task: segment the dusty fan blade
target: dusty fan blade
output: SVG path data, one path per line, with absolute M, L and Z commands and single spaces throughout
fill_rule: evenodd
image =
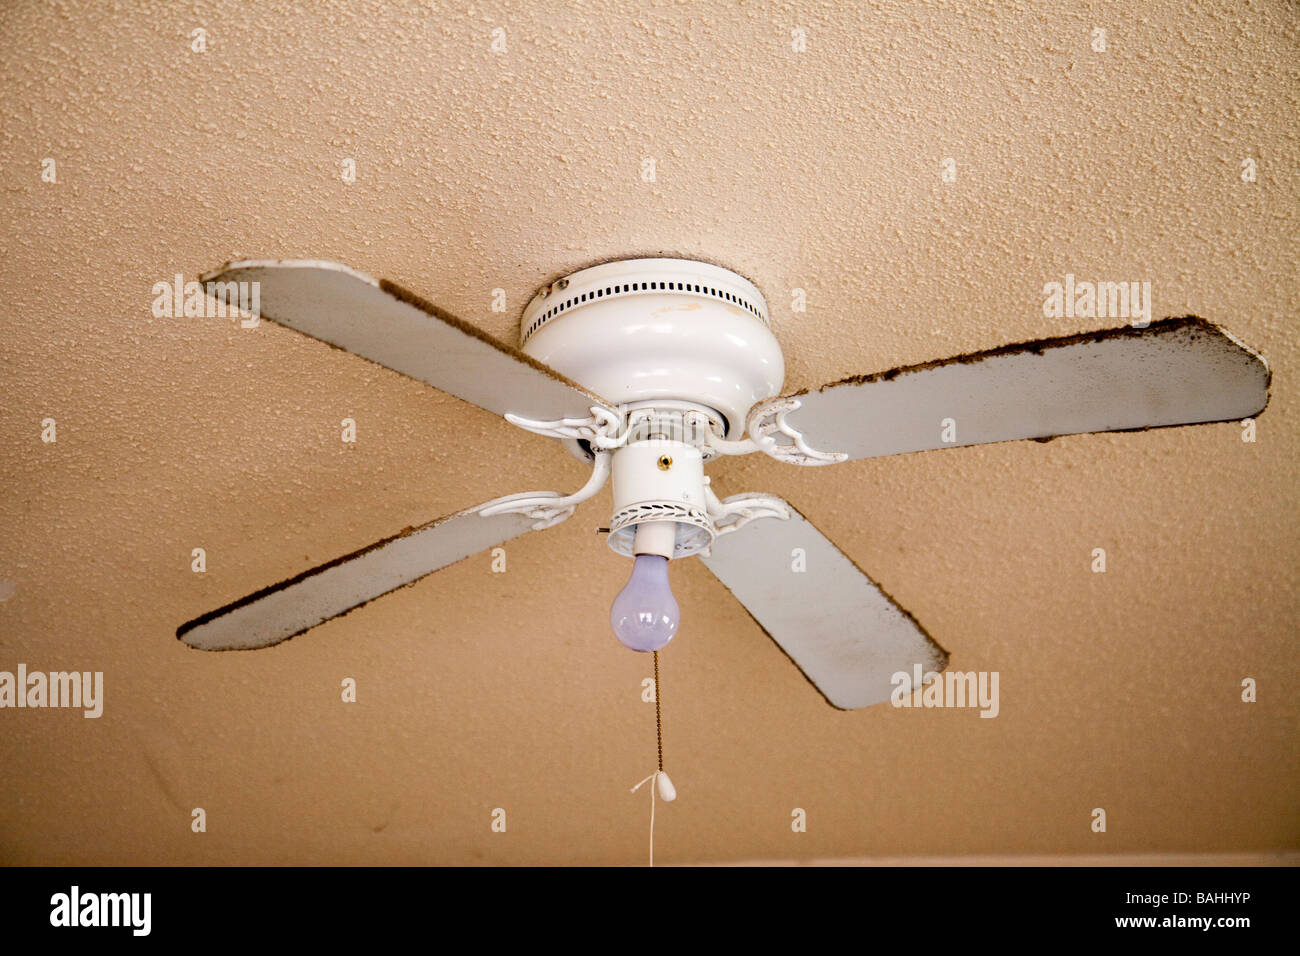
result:
M 296 261 L 250 260 L 231 262 L 200 279 L 229 303 L 235 300 L 225 283 L 257 283 L 260 316 L 426 383 L 497 414 L 511 413 L 535 420 L 590 417 L 591 406 L 613 407 L 550 367 L 497 340 L 391 282 L 375 280 L 339 264 L 307 260 Z
M 176 637 L 193 647 L 205 650 L 245 650 L 272 646 L 473 554 L 523 534 L 532 528 L 536 520 L 520 514 L 479 515 L 476 508 L 450 515 L 405 531 L 254 593 L 180 626 Z
M 833 707 L 847 710 L 869 706 L 891 698 L 894 674 L 901 672 L 911 677 L 918 663 L 923 674 L 945 670 L 949 656 L 918 623 L 801 514 L 791 507 L 790 519 L 762 518 L 718 539 L 704 562 Z M 792 564 L 794 549 L 802 549 L 802 572 Z M 750 496 L 738 495 L 726 500 L 735 501 Z
M 791 395 L 800 405 L 785 415 L 785 424 L 800 435 L 806 449 L 858 459 L 940 448 L 1022 439 L 1044 440 L 1067 434 L 1132 430 L 1241 419 L 1259 414 L 1267 404 L 1270 372 L 1264 359 L 1216 326 L 1198 317 L 1167 318 L 1144 328 L 1126 327 L 1020 344 L 831 383 L 816 391 Z M 750 431 L 780 422 L 779 399 L 755 407 L 749 415 Z M 797 445 L 781 444 L 768 451 L 772 456 L 807 464 L 824 463 L 799 454 Z

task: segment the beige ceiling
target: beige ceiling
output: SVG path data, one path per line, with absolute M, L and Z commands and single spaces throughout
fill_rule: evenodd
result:
M 1001 715 L 989 721 L 968 710 L 832 710 L 697 561 L 673 569 L 685 624 L 663 659 L 666 762 L 681 796 L 657 814 L 656 861 L 1277 851 L 1300 849 L 1296 629 L 1300 559 L 1296 117 L 1300 112 L 1296 7 L 1283 2 L 844 4 L 541 3 L 408 8 L 230 1 L 189 5 L 7 2 L 0 11 L 0 292 L 3 296 L 0 522 L 0 668 L 103 670 L 107 697 L 101 720 L 59 710 L 0 710 L 0 862 L 23 863 L 373 862 L 641 863 L 646 855 L 648 796 L 627 789 L 654 768 L 653 708 L 639 698 L 651 662 L 615 643 L 606 613 L 629 568 L 593 530 L 608 520 L 608 491 L 563 526 L 510 543 L 505 575 L 478 556 L 272 650 L 218 654 L 190 650 L 172 636 L 181 621 L 412 524 L 515 490 L 577 488 L 585 473 L 560 447 L 417 383 L 279 327 L 242 330 L 226 319 L 153 318 L 151 285 L 241 256 L 327 258 L 397 281 L 492 334 L 513 341 L 520 309 L 538 284 L 590 262 L 645 253 L 701 257 L 743 272 L 768 296 L 790 388 L 1113 322 L 1042 317 L 1042 285 L 1065 276 L 1151 281 L 1157 316 L 1195 313 L 1219 323 L 1269 358 L 1274 394 L 1251 445 L 1234 424 L 965 448 L 802 470 L 754 456 L 711 468 L 719 492 L 777 492 L 799 507 L 929 629 L 960 669 L 1000 672 Z M 359 422 L 356 446 L 338 441 L 341 418 Z M 190 573 L 191 548 L 206 548 L 208 572 Z M 339 701 L 343 677 L 358 681 L 358 703 Z M 1258 681 L 1258 703 L 1240 702 L 1242 678 Z M 1108 832 L 1090 832 L 1092 808 L 1108 810 Z M 1108 550 L 1108 572 L 1089 571 L 1094 547 Z M 45 417 L 57 419 L 57 444 L 39 441 Z M 207 810 L 207 833 L 190 832 L 193 807 Z M 189 51 L 194 28 L 207 29 L 207 53 Z M 791 312 L 792 289 L 807 289 L 808 312 Z M 493 27 L 506 29 L 507 52 L 489 51 Z M 505 835 L 488 827 L 495 807 L 508 810 Z M 791 832 L 792 808 L 807 810 L 807 833 Z M 491 312 L 492 289 L 506 289 L 508 311 Z M 44 158 L 56 160 L 57 184 L 40 181 Z M 1104 54 L 1089 49 L 1095 27 L 1108 31 Z M 657 182 L 641 182 L 642 159 L 656 160 Z M 1243 159 L 1257 161 L 1257 182 L 1241 182 Z

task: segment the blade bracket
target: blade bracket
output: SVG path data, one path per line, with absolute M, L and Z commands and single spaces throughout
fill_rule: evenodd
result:
M 834 464 L 848 460 L 848 454 L 841 452 L 822 452 L 808 446 L 803 438 L 803 434 L 788 423 L 787 416 L 802 406 L 798 398 L 778 398 L 758 405 L 748 415 L 747 432 L 759 449 L 771 457 L 787 463 L 805 466 L 816 466 Z M 788 442 L 781 441 L 777 435 L 788 437 Z
M 753 520 L 768 518 L 787 520 L 791 517 L 791 509 L 784 500 L 770 495 L 749 493 L 732 496 L 721 501 L 706 482 L 705 493 L 709 514 L 719 536 L 735 532 Z
M 503 416 L 511 424 L 530 432 L 551 438 L 587 441 L 594 449 L 606 450 L 619 447 L 627 441 L 627 431 L 620 432 L 622 421 L 621 416 L 611 410 L 598 406 L 591 406 L 589 418 L 567 418 L 548 421 L 534 420 L 508 412 Z
M 596 453 L 591 475 L 582 488 L 568 496 L 552 491 L 536 491 L 513 494 L 492 500 L 476 509 L 481 517 L 490 517 L 502 514 L 520 514 L 537 520 L 532 530 L 543 530 L 554 526 L 571 517 L 579 504 L 594 496 L 604 485 L 610 474 L 610 452 L 602 450 Z

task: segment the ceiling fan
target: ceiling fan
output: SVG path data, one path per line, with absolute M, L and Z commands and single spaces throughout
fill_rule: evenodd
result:
M 767 494 L 715 495 L 703 467 L 717 456 L 758 452 L 804 466 L 972 444 L 1237 420 L 1257 415 L 1267 404 L 1270 373 L 1265 360 L 1219 327 L 1193 316 L 1024 343 L 849 379 L 782 396 L 784 360 L 759 289 L 732 271 L 699 262 L 663 258 L 614 261 L 575 272 L 542 288 L 522 312 L 520 349 L 504 344 L 400 287 L 324 261 L 236 261 L 202 277 L 208 295 L 230 298 L 246 282 L 256 288 L 260 316 L 410 376 L 503 417 L 513 425 L 561 440 L 572 454 L 591 464 L 590 480 L 573 494 L 542 491 L 511 495 L 412 528 L 274 584 L 180 626 L 177 637 L 204 650 L 252 649 L 274 645 L 480 551 L 565 520 L 612 477 L 614 508 L 607 541 L 615 552 L 635 558 L 632 579 L 614 603 L 610 621 L 620 641 L 637 650 L 658 651 L 674 636 L 680 615 L 666 578 L 669 561 L 698 555 L 835 708 L 859 708 L 889 699 L 897 672 L 935 674 L 947 667 L 948 655 L 913 618 L 791 505 Z

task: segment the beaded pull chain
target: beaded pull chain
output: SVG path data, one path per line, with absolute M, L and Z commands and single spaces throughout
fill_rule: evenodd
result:
M 666 802 L 670 802 L 676 799 L 676 791 L 670 779 L 663 768 L 662 721 L 658 651 L 653 653 L 654 661 L 654 684 L 658 761 L 658 769 L 631 789 L 633 793 L 649 781 L 654 781 L 654 785 L 651 789 L 652 801 L 650 829 L 650 843 L 649 866 L 654 867 L 654 823 L 656 794 Z

